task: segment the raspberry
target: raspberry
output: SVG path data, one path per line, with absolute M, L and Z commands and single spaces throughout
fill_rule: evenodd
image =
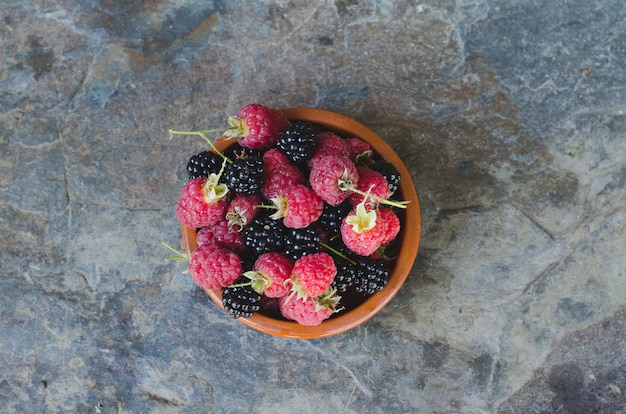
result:
M 195 283 L 205 289 L 216 289 L 228 286 L 238 279 L 242 271 L 242 266 L 241 261 L 238 255 L 228 248 L 212 244 L 204 244 L 197 247 L 192 254 L 189 265 L 189 271 Z
M 304 184 L 305 178 L 301 170 L 291 163 L 278 149 L 274 148 L 269 150 L 263 155 L 264 171 L 264 178 L 265 182 L 261 189 L 261 193 L 267 200 L 279 194 L 287 188 L 297 184 Z
M 224 219 L 213 225 L 200 228 L 196 235 L 196 240 L 198 245 L 207 244 L 215 244 L 220 246 L 227 247 L 238 252 L 242 252 L 245 247 L 243 235 L 229 225 L 228 221 Z
M 304 326 L 317 326 L 332 315 L 336 311 L 335 306 L 340 299 L 334 291 L 330 291 L 320 298 L 301 298 L 286 296 L 281 298 L 279 302 L 279 308 L 282 316 L 289 320 L 293 320 Z
M 380 224 L 382 231 L 383 235 L 383 239 L 381 241 L 381 245 L 385 245 L 391 242 L 395 239 L 399 232 L 401 227 L 399 218 L 392 209 L 388 208 L 379 208 L 377 220 Z
M 228 190 L 223 184 L 218 184 L 215 173 L 208 178 L 202 177 L 195 178 L 188 180 L 181 192 L 176 208 L 176 214 L 179 221 L 185 225 L 192 228 L 199 228 L 213 225 L 222 220 L 228 206 L 228 201 L 224 198 Z
M 346 143 L 343 138 L 332 132 L 323 132 L 316 135 L 316 144 L 313 156 L 308 162 L 309 169 L 311 168 L 322 158 L 328 155 L 342 156 L 349 157 L 349 152 Z
M 277 147 L 292 163 L 297 164 L 301 163 L 310 159 L 313 155 L 316 143 L 316 135 L 320 130 L 319 126 L 306 122 L 298 122 L 289 125 L 285 131 L 280 137 L 277 142 Z
M 251 316 L 260 309 L 260 307 L 262 296 L 250 286 L 241 286 L 240 283 L 245 283 L 246 279 L 244 278 L 240 278 L 236 281 L 234 286 L 229 286 L 225 287 L 222 293 L 222 303 L 226 311 L 234 318 L 247 318 Z
M 346 185 L 351 186 L 356 186 L 359 178 L 357 168 L 349 158 L 341 156 L 328 155 L 318 160 L 311 170 L 309 177 L 309 181 L 312 188 L 319 197 L 326 202 L 333 205 L 339 204 L 352 194 L 352 191 L 346 188 Z
M 386 180 L 380 173 L 367 167 L 359 166 L 357 168 L 359 179 L 356 188 L 360 191 L 368 193 L 383 199 L 386 199 L 390 197 L 391 193 Z M 364 196 L 360 194 L 354 193 L 349 197 L 349 201 L 352 206 L 355 206 L 362 202 L 364 198 Z M 367 202 L 367 207 L 371 208 L 375 207 L 378 203 L 369 199 Z
M 324 252 L 307 255 L 302 257 L 295 262 L 290 279 L 291 285 L 291 290 L 300 298 L 320 296 L 329 288 L 336 274 L 337 270 L 334 261 L 330 255 Z
M 359 255 L 368 256 L 375 252 L 381 246 L 384 236 L 383 229 L 378 220 L 378 215 L 376 210 L 366 210 L 365 203 L 360 203 L 344 220 L 341 227 L 342 240 L 351 251 Z
M 289 123 L 287 119 L 283 113 L 276 109 L 266 107 L 257 103 L 253 103 L 241 107 L 236 117 L 228 117 L 228 123 L 231 127 L 226 131 L 225 136 L 234 139 L 238 139 L 238 143 L 243 147 L 254 149 L 265 149 L 274 145 L 279 137 L 285 130 Z
M 245 272 L 244 276 L 251 280 L 251 285 L 254 290 L 270 298 L 279 298 L 289 293 L 289 288 L 284 282 L 290 278 L 293 266 L 293 262 L 285 256 L 276 252 L 271 252 L 260 255 L 254 264 L 252 271 Z
M 210 151 L 204 151 L 191 157 L 188 162 L 187 166 L 187 170 L 189 178 L 207 177 L 212 173 L 217 173 L 220 169 L 223 159 L 217 154 Z
M 259 191 L 264 182 L 263 174 L 264 168 L 263 159 L 259 156 L 246 156 L 234 160 L 229 164 L 225 168 L 223 181 L 229 189 L 239 195 L 253 195 Z
M 278 209 L 271 217 L 275 219 L 283 218 L 283 224 L 285 227 L 298 229 L 307 227 L 318 219 L 323 211 L 324 202 L 317 196 L 313 190 L 300 184 L 289 187 L 279 194 L 271 199 Z
M 346 145 L 348 156 L 355 164 L 359 164 L 361 160 L 370 160 L 373 154 L 372 148 L 369 144 L 362 140 L 358 138 L 348 138 L 343 140 Z
M 234 226 L 240 231 L 252 221 L 256 216 L 258 210 L 257 206 L 261 204 L 260 196 L 256 195 L 238 196 L 230 201 L 225 217 L 228 222 L 229 226 Z
M 398 188 L 401 176 L 396 167 L 392 164 L 383 159 L 379 159 L 370 167 L 379 172 L 384 176 L 388 183 L 389 188 L 392 194 L 396 192 Z

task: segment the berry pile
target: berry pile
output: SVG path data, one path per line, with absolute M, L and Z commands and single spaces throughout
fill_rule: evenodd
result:
M 256 312 L 279 313 L 283 318 L 313 327 L 334 315 L 353 308 L 386 285 L 394 265 L 389 253 L 400 230 L 399 212 L 407 203 L 394 199 L 401 179 L 397 169 L 375 153 L 368 143 L 354 137 L 343 137 L 308 122 L 289 122 L 281 111 L 258 104 L 241 107 L 237 115 L 226 119 L 229 127 L 221 130 L 225 138 L 234 141 L 224 153 L 218 152 L 206 134 L 217 130 L 187 132 L 170 130 L 171 134 L 199 135 L 212 147 L 212 151 L 203 151 L 189 159 L 187 166 L 188 178 L 176 206 L 177 219 L 185 226 L 196 229 L 197 248 L 189 258 L 189 271 L 195 283 L 205 289 L 222 289 L 223 308 L 235 318 L 252 316 Z

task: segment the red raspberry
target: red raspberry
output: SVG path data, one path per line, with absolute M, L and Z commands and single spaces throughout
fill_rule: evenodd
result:
M 258 210 L 257 206 L 261 204 L 261 199 L 257 194 L 251 195 L 237 196 L 231 200 L 225 216 L 229 226 L 232 226 L 236 228 L 240 231 L 255 218 Z
M 287 296 L 280 299 L 279 304 L 279 308 L 282 316 L 289 320 L 293 320 L 302 325 L 307 326 L 317 326 L 327 319 L 333 314 L 333 310 L 325 306 L 319 306 L 317 301 L 313 298 L 300 298 Z
M 311 187 L 320 198 L 329 204 L 334 205 L 339 204 L 352 194 L 352 191 L 342 186 L 345 184 L 356 186 L 359 178 L 357 169 L 353 162 L 347 157 L 328 155 L 318 160 L 310 171 L 309 179 Z
M 299 229 L 307 227 L 321 216 L 324 206 L 322 199 L 317 196 L 313 190 L 304 185 L 298 184 L 286 189 L 280 194 L 270 200 L 278 207 L 278 211 L 270 217 L 276 219 L 283 218 L 283 223 L 285 227 Z
M 211 177 L 198 177 L 188 181 L 183 188 L 176 207 L 176 212 L 178 220 L 183 224 L 192 228 L 199 228 L 213 225 L 223 219 L 229 202 L 224 198 L 228 190 L 223 184 L 219 185 L 211 181 Z
M 370 193 L 383 199 L 387 199 L 391 196 L 391 192 L 389 188 L 388 183 L 384 176 L 380 173 L 367 167 L 359 166 L 357 168 L 359 179 L 356 188 L 364 192 Z M 363 201 L 364 196 L 358 193 L 354 193 L 349 197 L 349 201 L 352 206 L 356 206 Z M 366 207 L 373 208 L 379 203 L 368 198 Z
M 340 230 L 344 244 L 352 251 L 357 254 L 364 256 L 368 256 L 375 252 L 381 245 L 385 236 L 383 227 L 378 219 L 378 214 L 376 210 L 366 210 L 365 203 L 360 203 L 343 221 Z
M 385 245 L 389 243 L 394 240 L 397 236 L 400 230 L 400 221 L 398 217 L 392 209 L 388 208 L 380 208 L 378 214 L 377 222 L 379 221 L 384 236 L 381 242 L 381 245 Z
M 241 107 L 236 117 L 229 117 L 228 122 L 231 127 L 227 131 L 225 135 L 230 138 L 238 139 L 239 144 L 243 147 L 254 149 L 265 149 L 274 145 L 279 137 L 285 130 L 289 123 L 286 117 L 283 113 L 276 109 L 266 107 L 257 103 L 253 103 Z
M 284 282 L 290 278 L 293 266 L 293 262 L 288 258 L 280 253 L 275 252 L 271 252 L 260 255 L 255 262 L 252 271 L 243 273 L 247 278 L 251 279 L 253 289 L 269 298 L 279 298 L 288 294 L 291 288 Z
M 192 254 L 189 265 L 189 271 L 195 283 L 205 289 L 218 289 L 230 285 L 238 279 L 242 271 L 242 266 L 241 261 L 238 255 L 230 249 L 213 244 L 204 244 L 197 247 Z
M 290 280 L 291 284 L 291 289 L 299 298 L 310 297 L 317 297 L 323 294 L 331 285 L 337 272 L 335 264 L 332 258 L 328 253 L 316 253 L 303 256 L 296 261 L 293 268 Z
M 213 225 L 204 227 L 199 229 L 196 235 L 196 241 L 198 245 L 207 244 L 214 244 L 232 249 L 235 251 L 240 252 L 245 249 L 245 244 L 243 236 L 237 229 L 230 226 L 227 220 L 224 219 Z
M 336 134 L 331 132 L 321 132 L 316 135 L 316 144 L 312 158 L 308 162 L 309 169 L 313 167 L 317 161 L 327 155 L 344 156 L 349 157 L 349 152 L 345 140 Z
M 360 159 L 371 159 L 373 153 L 372 149 L 370 145 L 364 141 L 358 138 L 346 138 L 344 140 L 348 152 L 348 156 L 356 165 Z
M 264 174 L 264 183 L 260 190 L 262 195 L 268 200 L 283 192 L 287 188 L 297 184 L 304 184 L 305 180 L 304 175 L 300 169 L 294 165 L 290 163 L 286 156 L 276 148 L 267 151 L 263 154 Z

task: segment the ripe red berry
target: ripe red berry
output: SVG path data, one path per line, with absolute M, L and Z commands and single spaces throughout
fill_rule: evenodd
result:
M 277 252 L 271 252 L 260 255 L 254 263 L 252 271 L 246 272 L 243 275 L 252 281 L 251 285 L 253 289 L 269 298 L 279 298 L 288 294 L 291 288 L 284 282 L 290 278 L 293 266 L 293 262 L 288 258 L 282 254 Z
M 212 244 L 204 244 L 197 247 L 192 254 L 189 264 L 189 271 L 195 283 L 205 289 L 217 289 L 225 287 L 232 284 L 241 275 L 242 269 L 241 261 L 238 255 L 228 248 Z
M 299 229 L 307 227 L 321 216 L 324 206 L 322 199 L 317 196 L 313 190 L 303 185 L 299 184 L 287 188 L 281 193 L 270 200 L 278 207 L 278 211 L 270 217 L 276 219 L 283 217 L 283 226 L 290 228 Z
M 339 204 L 352 194 L 352 191 L 347 187 L 356 186 L 359 178 L 357 169 L 353 162 L 348 158 L 344 156 L 327 155 L 317 161 L 310 171 L 309 180 L 311 187 L 320 198 L 329 204 L 334 205 Z
M 277 109 L 269 108 L 257 103 L 253 103 L 241 107 L 236 117 L 229 117 L 228 122 L 231 127 L 227 131 L 225 135 L 231 138 L 238 139 L 239 144 L 243 147 L 254 149 L 265 149 L 274 145 L 279 137 L 285 130 L 289 123 L 285 115 Z
M 265 152 L 263 156 L 264 170 L 264 183 L 260 190 L 263 197 L 270 199 L 281 193 L 287 188 L 297 184 L 302 184 L 306 181 L 303 172 L 289 161 L 284 154 L 277 149 L 273 148 Z
M 385 235 L 378 219 L 378 214 L 376 210 L 366 210 L 365 203 L 360 203 L 343 221 L 341 227 L 341 233 L 344 244 L 353 252 L 359 255 L 368 256 L 375 252 L 382 244 L 382 241 Z
M 176 208 L 177 217 L 180 222 L 191 228 L 198 228 L 213 225 L 223 219 L 226 210 L 228 206 L 228 202 L 225 197 L 228 190 L 223 186 L 212 182 L 210 178 L 200 177 L 188 180 L 181 192 Z
M 329 254 L 323 252 L 306 255 L 296 261 L 292 270 L 291 280 L 292 290 L 299 298 L 308 297 L 316 297 L 322 295 L 330 286 L 337 272 L 335 264 L 332 258 Z

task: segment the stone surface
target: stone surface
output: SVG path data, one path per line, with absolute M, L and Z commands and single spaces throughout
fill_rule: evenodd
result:
M 621 0 L 539 2 L 490 0 L 158 1 L 14 1 L 2 4 L 0 32 L 0 324 L 0 412 L 184 412 L 247 413 L 300 412 L 541 413 L 626 413 L 626 327 L 626 187 L 625 98 L 626 11 Z M 195 137 L 168 138 L 168 128 L 195 129 L 222 125 L 225 118 L 250 101 L 276 107 L 309 106 L 339 111 L 368 125 L 398 150 L 415 181 L 422 208 L 421 250 L 406 284 L 390 304 L 366 324 L 336 337 L 306 341 L 281 339 L 259 333 L 226 316 L 193 283 L 180 262 L 168 262 L 161 240 L 180 247 L 180 234 L 174 211 L 189 156 L 204 148 Z

